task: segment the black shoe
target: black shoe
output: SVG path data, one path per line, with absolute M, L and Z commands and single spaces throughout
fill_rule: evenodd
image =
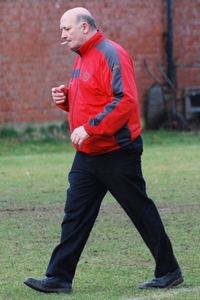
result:
M 49 293 L 67 293 L 65 294 L 72 292 L 72 287 L 70 283 L 66 282 L 60 278 L 58 277 L 43 277 L 45 278 L 38 279 L 28 278 L 24 280 L 24 284 L 25 284 L 29 287 L 40 292 Z
M 145 282 L 140 285 L 139 287 L 140 289 L 157 288 L 170 288 L 174 286 L 176 286 L 180 284 L 184 281 L 180 268 L 178 268 L 173 272 L 171 272 L 162 277 L 154 278 L 149 282 Z

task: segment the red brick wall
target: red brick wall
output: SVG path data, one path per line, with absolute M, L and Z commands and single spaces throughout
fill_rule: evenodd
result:
M 143 60 L 147 59 L 149 66 L 160 77 L 157 67 L 158 58 L 166 65 L 165 41 L 162 34 L 167 31 L 167 0 L 153 0 L 149 1 L 141 0 L 123 0 L 92 1 L 36 0 L 15 0 L 5 1 L 0 0 L 0 6 L 0 87 L 0 123 L 14 123 L 48 121 L 53 121 L 65 119 L 64 113 L 53 105 L 50 92 L 51 87 L 63 83 L 67 84 L 75 56 L 67 47 L 60 45 L 60 38 L 59 21 L 62 14 L 67 10 L 76 6 L 83 6 L 90 10 L 96 20 L 97 26 L 102 29 L 105 35 L 122 45 L 130 54 L 134 60 L 141 110 L 143 116 L 145 96 L 153 81 L 144 68 Z M 175 0 L 174 5 L 174 54 L 177 64 L 182 66 L 188 64 L 200 62 L 200 0 Z M 178 87 L 183 88 L 188 85 L 200 85 L 200 67 L 177 67 Z
M 177 70 L 178 86 L 180 90 L 186 86 L 200 86 L 200 0 L 194 0 L 190 1 L 186 0 L 174 1 L 174 56 L 176 60 Z M 194 67 L 194 63 L 198 63 L 198 66 Z

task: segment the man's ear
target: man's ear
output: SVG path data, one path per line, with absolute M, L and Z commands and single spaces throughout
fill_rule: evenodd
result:
M 89 31 L 89 27 L 88 23 L 84 22 L 82 25 L 83 29 L 83 33 L 87 33 Z

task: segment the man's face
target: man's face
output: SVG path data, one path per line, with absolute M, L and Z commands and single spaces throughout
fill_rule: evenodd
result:
M 85 42 L 83 30 L 83 26 L 81 24 L 77 24 L 76 18 L 72 15 L 64 14 L 60 21 L 61 38 L 67 40 L 68 42 L 68 44 L 67 44 L 71 50 L 78 50 L 83 44 Z

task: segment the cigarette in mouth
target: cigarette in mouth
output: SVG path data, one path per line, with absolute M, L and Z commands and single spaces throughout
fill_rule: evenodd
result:
M 69 41 L 65 41 L 60 44 L 62 45 L 69 43 L 67 42 Z

